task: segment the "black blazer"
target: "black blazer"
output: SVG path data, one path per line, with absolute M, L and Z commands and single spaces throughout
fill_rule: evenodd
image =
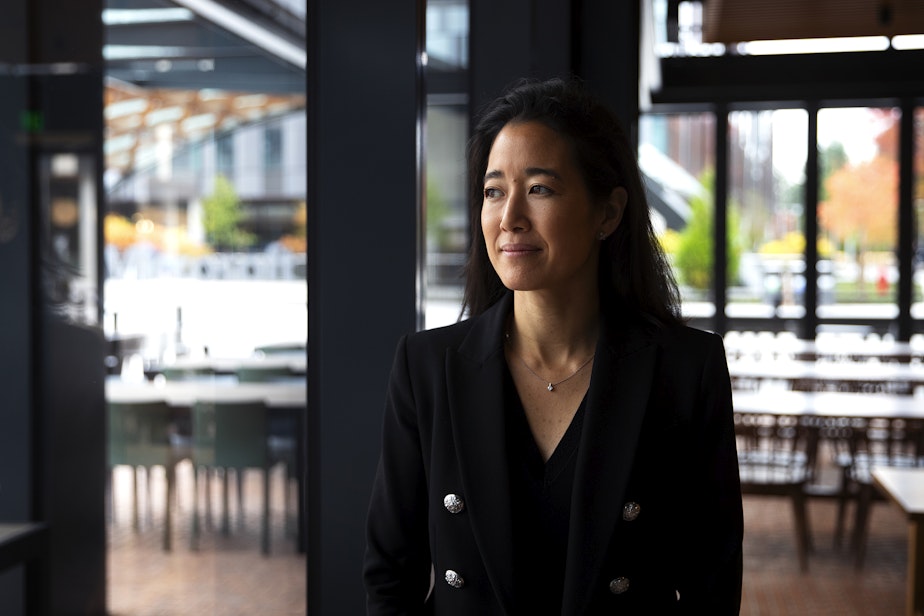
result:
M 733 426 L 731 390 L 721 337 L 686 327 L 654 328 L 628 318 L 605 321 L 593 366 L 575 472 L 562 615 L 621 614 L 738 614 L 742 571 L 742 509 Z M 364 571 L 369 614 L 519 615 L 517 599 L 513 594 L 512 526 L 503 401 L 505 318 L 512 306 L 512 293 L 482 315 L 455 325 L 405 336 L 398 346 L 387 392 L 382 452 L 369 507 Z M 446 495 L 458 495 L 463 509 L 454 513 L 443 503 Z M 446 581 L 447 570 L 457 574 L 455 587 Z

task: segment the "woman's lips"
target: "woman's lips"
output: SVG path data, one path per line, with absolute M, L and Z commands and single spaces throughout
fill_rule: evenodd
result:
M 527 244 L 511 244 L 503 244 L 500 249 L 502 253 L 508 256 L 519 256 L 531 254 L 539 252 L 539 248 L 535 246 Z

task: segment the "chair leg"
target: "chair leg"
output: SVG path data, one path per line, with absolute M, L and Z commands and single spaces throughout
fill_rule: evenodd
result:
M 805 495 L 800 491 L 793 494 L 792 502 L 795 521 L 797 549 L 801 572 L 808 572 L 808 555 L 810 544 L 811 544 L 806 507 L 806 500 Z
M 841 471 L 840 483 L 837 495 L 837 507 L 836 522 L 833 541 L 835 550 L 842 547 L 845 530 L 846 514 L 853 486 L 852 482 L 848 475 L 848 470 L 845 466 Z
M 245 525 L 244 496 L 244 468 L 239 468 L 235 470 L 237 484 L 238 514 L 238 527 L 243 530 Z
M 163 549 L 168 552 L 172 549 L 172 516 L 173 502 L 175 495 L 176 485 L 175 487 L 176 475 L 175 465 L 168 463 L 165 468 L 166 489 L 164 511 L 164 526 Z
M 200 524 L 198 508 L 199 500 L 199 484 L 198 479 L 199 469 L 197 465 L 193 462 L 193 497 L 192 506 L 191 541 L 191 549 L 197 551 L 199 547 Z
M 207 466 L 204 470 L 205 474 L 205 509 L 206 527 L 210 530 L 214 530 L 214 515 L 212 505 L 212 498 L 213 494 L 212 483 L 212 478 L 213 470 Z
M 140 470 L 138 466 L 133 466 L 132 469 L 133 478 L 132 499 L 132 524 L 133 528 L 136 532 L 140 532 L 140 514 L 139 499 L 138 495 L 139 491 L 139 479 L 138 475 Z
M 871 484 L 863 484 L 859 494 L 856 508 L 855 525 L 852 544 L 855 554 L 855 569 L 858 571 L 862 569 L 864 564 L 866 547 L 868 536 L 868 529 L 872 503 L 872 492 L 873 488 Z
M 229 504 L 230 500 L 229 495 L 229 468 L 223 469 L 222 506 L 222 525 L 221 530 L 222 534 L 226 536 L 230 534 L 230 523 Z
M 270 554 L 270 498 L 271 494 L 270 485 L 270 466 L 265 466 L 263 473 L 263 513 L 261 535 L 261 544 L 262 552 L 265 556 Z

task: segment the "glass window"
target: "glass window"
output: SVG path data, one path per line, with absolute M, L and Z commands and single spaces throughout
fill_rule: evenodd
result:
M 646 185 L 654 226 L 670 260 L 681 291 L 684 315 L 696 318 L 711 318 L 714 314 L 714 303 L 709 292 L 712 287 L 712 250 L 715 154 L 715 119 L 711 113 L 672 115 L 649 114 L 640 118 L 639 163 Z
M 234 167 L 234 135 L 231 133 L 226 133 L 217 137 L 215 141 L 216 169 L 219 173 L 228 176 L 233 173 Z
M 113 613 L 304 614 L 306 595 L 304 512 L 298 490 L 304 486 L 299 454 L 306 403 L 307 290 L 306 271 L 306 134 L 304 53 L 262 20 L 248 22 L 251 44 L 234 31 L 235 19 L 216 24 L 183 8 L 125 9 L 107 13 L 106 148 L 104 327 L 113 354 L 107 358 L 111 481 L 111 521 L 108 525 L 108 606 Z M 169 39 L 179 28 L 189 40 L 198 40 L 194 58 L 176 58 L 187 48 L 158 48 L 139 39 L 139 21 L 152 41 Z M 304 19 L 304 0 L 290 0 L 303 10 L 287 17 Z M 149 59 L 160 50 L 170 59 Z
M 463 271 L 468 245 L 468 195 L 465 150 L 468 136 L 468 106 L 466 70 L 468 65 L 468 2 L 464 0 L 428 0 L 427 5 L 427 65 L 428 81 L 424 154 L 425 186 L 425 244 L 422 258 L 425 265 L 422 295 L 424 307 L 424 327 L 431 328 L 455 322 L 459 318 L 464 284 Z
M 898 177 L 899 110 L 890 108 L 828 108 L 818 111 L 819 176 L 819 239 L 818 314 L 819 318 L 890 319 L 897 317 L 897 283 Z
M 282 150 L 282 131 L 277 127 L 268 127 L 264 133 L 264 164 L 267 169 L 276 169 L 282 166 L 283 151 Z
M 924 319 L 924 108 L 919 108 L 915 110 L 914 133 L 914 185 L 913 192 L 915 223 L 915 235 L 914 254 L 912 306 L 911 311 L 914 319 Z
M 729 317 L 763 318 L 768 317 L 799 318 L 804 315 L 804 191 L 808 116 L 804 109 L 732 112 L 729 117 L 728 230 L 728 300 L 726 312 Z

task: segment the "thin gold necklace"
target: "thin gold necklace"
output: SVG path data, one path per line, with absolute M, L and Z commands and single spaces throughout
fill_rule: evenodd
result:
M 593 354 L 570 375 L 556 382 L 549 381 L 538 375 L 512 347 L 510 343 L 510 335 L 509 332 L 505 334 L 505 338 L 510 346 L 510 350 L 531 374 L 543 383 L 547 383 L 546 388 L 550 393 L 554 391 L 555 387 L 569 380 L 574 377 L 584 369 L 595 357 L 595 353 Z

